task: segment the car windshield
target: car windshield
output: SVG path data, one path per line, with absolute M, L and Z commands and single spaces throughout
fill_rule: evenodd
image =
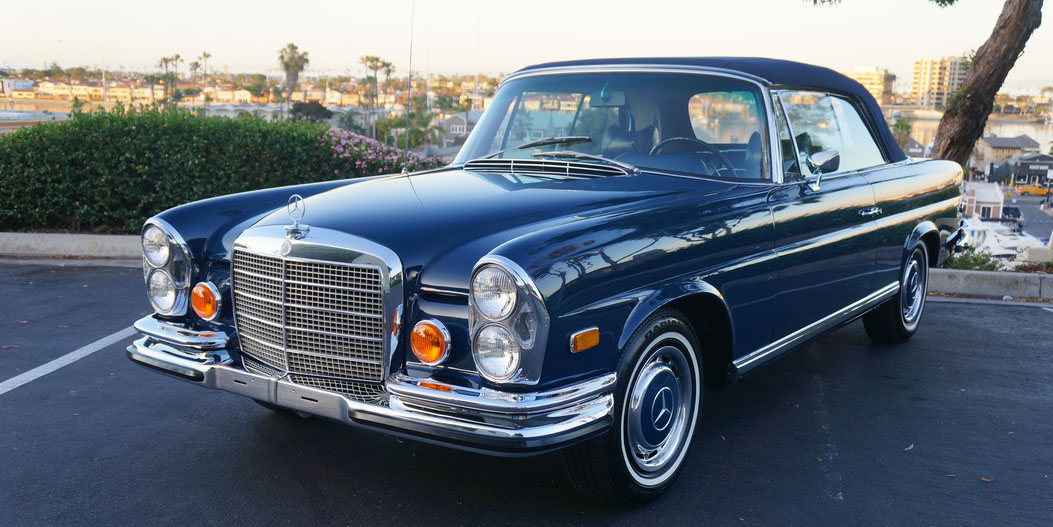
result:
M 498 159 L 529 159 L 542 152 L 569 151 L 601 157 L 643 169 L 735 179 L 764 180 L 769 178 L 765 110 L 760 88 L 751 82 L 722 76 L 703 74 L 639 73 L 610 72 L 606 73 L 550 74 L 523 77 L 506 82 L 497 93 L 455 160 L 458 164 L 488 156 Z M 545 138 L 586 137 L 591 140 L 553 141 L 526 148 L 516 148 Z

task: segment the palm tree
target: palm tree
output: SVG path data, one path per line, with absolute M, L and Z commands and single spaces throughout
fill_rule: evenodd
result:
M 278 57 L 280 65 L 286 74 L 285 87 L 286 105 L 290 94 L 296 89 L 299 75 L 309 63 L 308 53 L 305 51 L 301 52 L 296 45 L 292 43 L 288 43 L 285 48 L 278 51 Z
M 197 71 L 201 70 L 201 63 L 195 60 L 189 63 L 189 69 L 191 73 L 191 79 L 194 80 L 196 76 Z
M 378 72 L 383 66 L 384 61 L 379 56 L 361 56 L 360 63 L 373 72 L 374 84 L 374 93 L 371 105 L 371 113 L 370 120 L 372 123 L 372 136 L 375 140 L 376 136 L 375 112 L 376 114 L 376 98 L 379 93 Z
M 390 92 L 391 88 L 390 81 L 390 76 L 395 70 L 393 63 L 384 60 L 381 64 L 381 69 L 385 74 L 385 101 L 386 99 L 386 95 Z
M 160 57 L 157 67 L 164 70 L 164 73 L 160 76 L 160 80 L 164 83 L 164 98 L 166 105 L 169 98 L 169 81 L 168 83 L 169 70 L 173 61 L 173 57 Z
M 207 52 L 203 52 L 199 55 L 198 59 L 201 63 L 202 67 L 203 76 L 206 77 L 208 76 L 208 60 L 213 56 Z

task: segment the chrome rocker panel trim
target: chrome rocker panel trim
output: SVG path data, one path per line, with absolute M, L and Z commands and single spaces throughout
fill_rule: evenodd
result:
M 284 379 L 249 372 L 237 365 L 225 352 L 194 358 L 194 352 L 150 336 L 143 336 L 127 348 L 127 355 L 133 362 L 207 388 L 223 390 L 292 410 L 303 412 L 351 425 L 366 427 L 417 440 L 487 454 L 515 456 L 539 454 L 593 437 L 606 431 L 612 424 L 614 374 L 607 375 L 558 390 L 528 394 L 517 394 L 457 387 L 425 379 L 413 379 L 398 373 L 388 378 L 386 400 L 379 404 L 356 401 L 337 393 L 299 385 Z
M 730 378 L 734 379 L 809 340 L 843 324 L 851 321 L 895 295 L 899 290 L 899 282 L 893 282 L 866 297 L 803 328 L 787 335 L 772 343 L 733 361 Z

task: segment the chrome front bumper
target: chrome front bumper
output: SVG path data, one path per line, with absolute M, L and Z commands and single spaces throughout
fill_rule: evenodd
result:
M 365 426 L 397 435 L 467 450 L 503 455 L 529 455 L 554 449 L 583 440 L 606 431 L 612 422 L 614 373 L 556 390 L 524 394 L 455 386 L 430 379 L 414 378 L 399 374 L 389 376 L 386 383 L 386 397 L 379 403 L 360 402 L 336 393 L 295 384 L 287 380 L 246 371 L 226 352 L 227 336 L 221 333 L 198 333 L 164 323 L 149 315 L 134 325 L 146 335 L 127 348 L 128 357 L 136 363 L 208 388 L 223 390 L 282 407 L 353 425 Z

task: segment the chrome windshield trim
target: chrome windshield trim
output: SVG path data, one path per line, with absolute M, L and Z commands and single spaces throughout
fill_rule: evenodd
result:
M 508 76 L 500 83 L 499 89 L 509 82 L 518 79 L 538 76 L 553 75 L 609 72 L 614 73 L 673 73 L 716 76 L 735 79 L 751 83 L 757 86 L 761 93 L 760 103 L 764 106 L 767 137 L 762 140 L 767 141 L 768 171 L 769 180 L 761 182 L 751 182 L 747 180 L 727 179 L 702 176 L 697 177 L 725 182 L 741 182 L 745 184 L 783 184 L 783 178 L 780 159 L 778 170 L 775 166 L 774 144 L 778 137 L 773 104 L 772 84 L 764 78 L 728 68 L 710 67 L 686 65 L 663 65 L 640 63 L 638 64 L 602 64 L 546 67 L 519 71 Z M 694 177 L 686 174 L 680 175 L 639 167 L 640 171 L 658 174 L 685 177 Z
M 839 310 L 747 355 L 733 361 L 733 365 L 739 375 L 760 365 L 781 353 L 790 349 L 808 336 L 819 333 L 855 316 L 893 296 L 898 292 L 900 282 L 892 282 L 879 290 Z

